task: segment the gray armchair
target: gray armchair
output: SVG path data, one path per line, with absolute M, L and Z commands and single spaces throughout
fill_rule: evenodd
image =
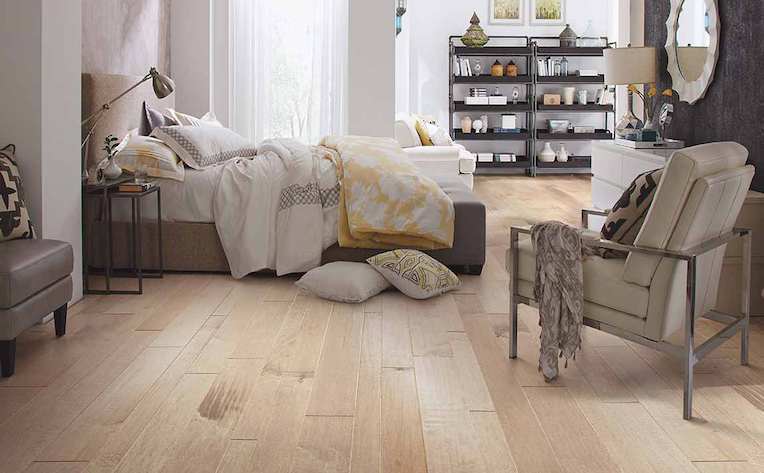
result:
M 692 412 L 693 366 L 737 333 L 742 332 L 741 364 L 748 364 L 750 302 L 751 234 L 749 230 L 733 228 L 755 172 L 753 166 L 746 166 L 748 151 L 737 143 L 713 143 L 677 151 L 669 160 L 650 209 L 633 247 L 594 238 L 587 244 L 630 253 L 626 259 L 605 259 L 590 255 L 584 263 L 584 325 L 657 349 L 684 360 L 684 419 L 690 419 Z M 533 284 L 535 277 L 535 257 L 530 239 L 519 240 L 521 234 L 531 234 L 529 229 L 513 227 L 511 231 L 511 246 L 507 253 L 508 267 L 511 276 L 510 295 L 510 357 L 517 357 L 517 305 L 533 303 Z M 714 311 L 726 244 L 741 237 L 744 244 L 743 266 L 742 313 L 724 314 Z M 695 319 L 700 316 L 726 324 L 725 328 L 699 346 L 695 347 Z M 680 329 L 684 330 L 684 346 L 677 346 L 665 340 Z M 591 213 L 608 214 L 584 210 L 584 227 Z
M 53 240 L 35 239 L 18 239 L 0 243 L 0 363 L 3 377 L 11 377 L 15 370 L 16 337 L 29 327 L 39 322 L 50 313 L 54 312 L 56 334 L 59 338 L 65 334 L 67 309 L 72 296 L 72 284 L 73 254 L 72 247 L 67 243 Z

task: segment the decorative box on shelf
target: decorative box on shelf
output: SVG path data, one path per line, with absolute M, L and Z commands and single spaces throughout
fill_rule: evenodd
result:
M 468 96 L 463 99 L 465 100 L 464 101 L 465 105 L 489 105 L 489 97 L 474 97 Z
M 508 100 L 506 96 L 491 96 L 487 99 L 489 99 L 489 105 L 497 105 L 502 106 L 507 105 Z

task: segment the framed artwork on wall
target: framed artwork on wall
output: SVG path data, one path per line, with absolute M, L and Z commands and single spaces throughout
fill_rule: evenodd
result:
M 566 0 L 530 0 L 530 25 L 565 25 Z
M 506 25 L 524 25 L 525 0 L 489 0 L 490 4 L 490 14 L 489 23 L 491 24 Z

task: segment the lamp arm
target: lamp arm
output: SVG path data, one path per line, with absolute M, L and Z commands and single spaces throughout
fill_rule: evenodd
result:
M 96 116 L 101 115 L 113 105 L 113 104 L 145 82 L 154 76 L 150 73 L 145 76 L 142 80 L 102 106 L 100 110 L 88 117 L 82 121 L 81 126 L 83 126 L 96 117 Z

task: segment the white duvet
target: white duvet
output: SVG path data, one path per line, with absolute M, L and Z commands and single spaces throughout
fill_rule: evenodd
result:
M 215 188 L 213 200 L 214 221 L 234 278 L 241 278 L 250 273 L 266 269 L 275 270 L 278 275 L 307 271 L 320 265 L 322 251 L 337 242 L 339 187 L 336 169 L 331 160 L 323 158 L 319 150 L 290 139 L 265 140 L 258 148 L 258 156 L 251 158 L 234 158 L 217 167 L 215 174 Z

